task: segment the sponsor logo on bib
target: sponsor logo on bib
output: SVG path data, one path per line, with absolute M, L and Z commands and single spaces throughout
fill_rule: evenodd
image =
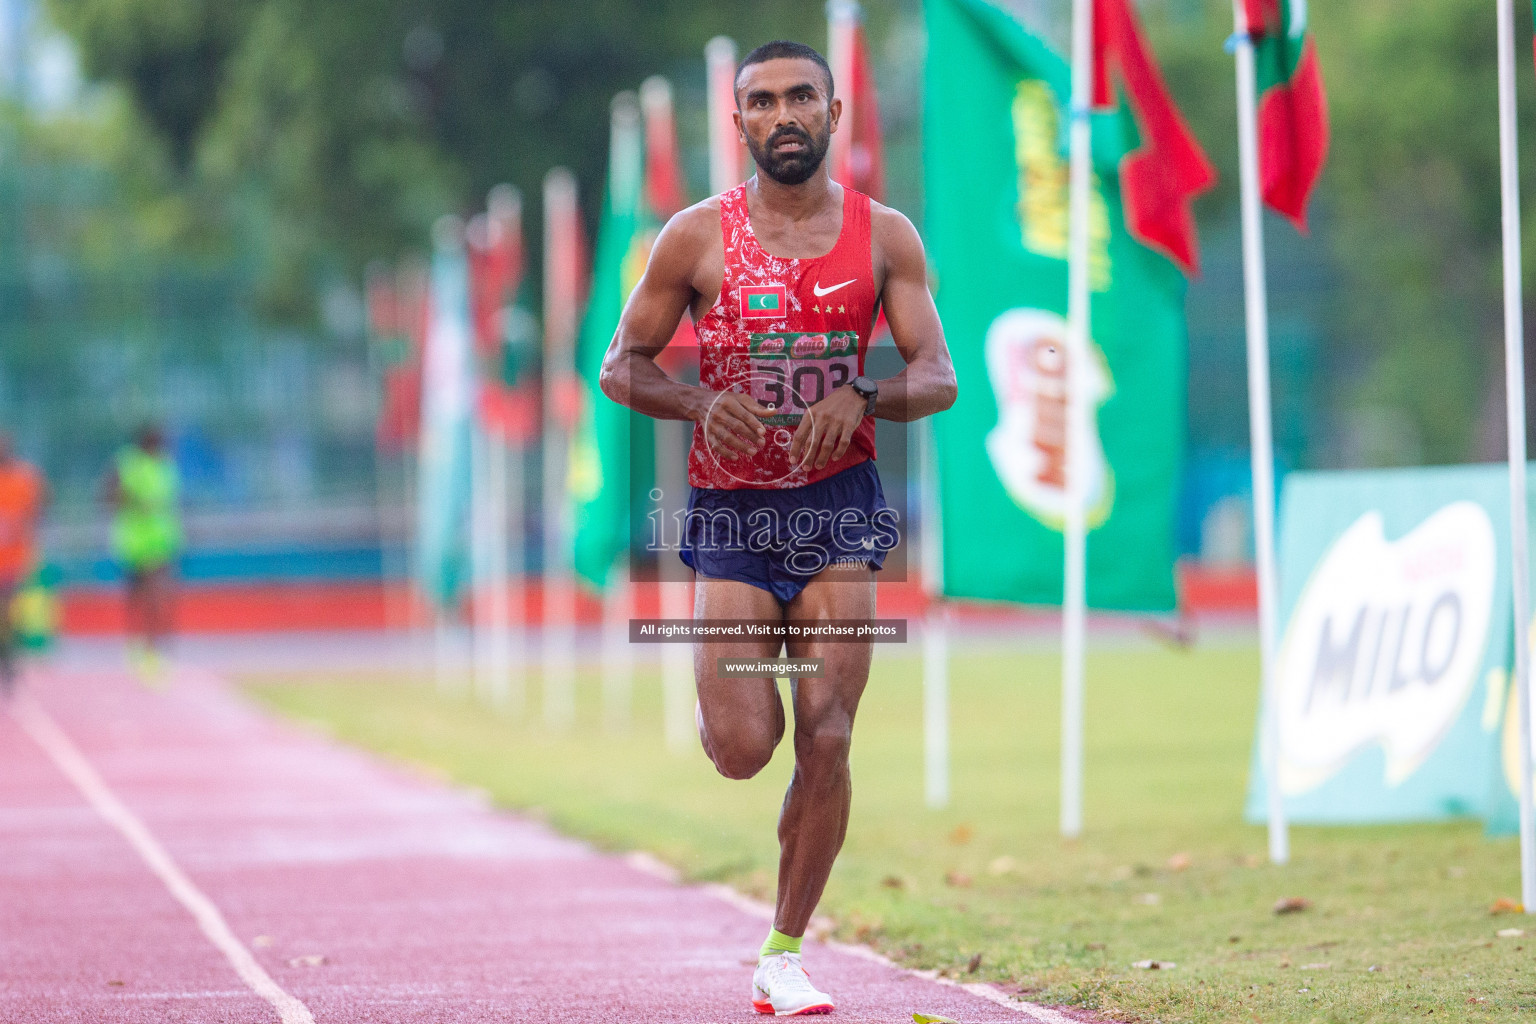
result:
M 800 337 L 793 342 L 792 353 L 796 359 L 823 356 L 828 350 L 828 340 L 826 335 L 819 334 Z

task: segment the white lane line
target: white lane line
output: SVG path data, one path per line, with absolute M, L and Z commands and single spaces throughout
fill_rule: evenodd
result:
M 275 1007 L 282 1024 L 315 1024 L 309 1008 L 278 985 L 231 930 L 214 903 L 192 883 L 139 818 L 107 786 L 86 758 L 41 706 L 26 693 L 16 693 L 10 701 L 10 713 L 103 818 L 116 827 L 177 900 L 190 912 L 207 938 L 222 953 L 248 988 Z

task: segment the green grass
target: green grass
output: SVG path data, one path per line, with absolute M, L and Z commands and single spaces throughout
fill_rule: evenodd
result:
M 1054 655 L 976 648 L 953 661 L 953 800 L 946 811 L 928 811 L 922 801 L 920 660 L 881 652 L 854 733 L 854 818 L 822 906 L 842 939 L 867 943 L 907 965 L 962 974 L 979 953 L 975 974 L 1040 1002 L 1077 1005 L 1128 1021 L 1221 1022 L 1508 1021 L 1536 1016 L 1536 937 L 1499 939 L 1497 929 L 1524 926 L 1523 916 L 1489 914 L 1496 898 L 1519 895 L 1516 843 L 1484 839 L 1479 823 L 1293 830 L 1293 863 L 1280 869 L 1264 862 L 1264 830 L 1240 821 L 1255 714 L 1256 655 L 1250 649 L 1096 651 L 1088 667 L 1085 836 L 1069 843 L 1057 837 L 1058 663 Z M 700 751 L 669 755 L 661 741 L 659 684 L 654 674 L 640 674 L 632 729 L 617 736 L 600 730 L 595 678 L 582 678 L 581 726 L 563 738 L 499 719 L 462 696 L 442 697 L 418 680 L 334 676 L 247 680 L 260 700 L 298 719 L 320 723 L 337 737 L 485 789 L 503 806 L 535 811 L 558 828 L 611 849 L 648 849 L 695 879 L 721 880 L 760 898 L 771 898 L 777 852 L 773 826 L 789 768 L 789 745 L 756 780 L 732 783 L 717 776 Z M 1312 901 L 1303 912 L 1276 916 L 1274 902 L 1295 895 Z M 1170 972 L 1131 969 L 1143 958 L 1176 962 Z

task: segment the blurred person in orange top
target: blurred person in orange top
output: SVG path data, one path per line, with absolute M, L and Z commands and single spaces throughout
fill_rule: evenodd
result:
M 16 674 L 15 631 L 11 609 L 16 594 L 36 566 L 36 532 L 47 498 L 47 486 L 40 473 L 29 463 L 15 455 L 10 437 L 0 432 L 0 694 L 8 695 L 14 685 Z

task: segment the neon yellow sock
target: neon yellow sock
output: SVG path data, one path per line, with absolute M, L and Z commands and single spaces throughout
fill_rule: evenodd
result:
M 801 953 L 802 936 L 789 936 L 772 928 L 760 951 L 760 956 L 767 956 L 784 952 L 792 953 L 797 955 Z

